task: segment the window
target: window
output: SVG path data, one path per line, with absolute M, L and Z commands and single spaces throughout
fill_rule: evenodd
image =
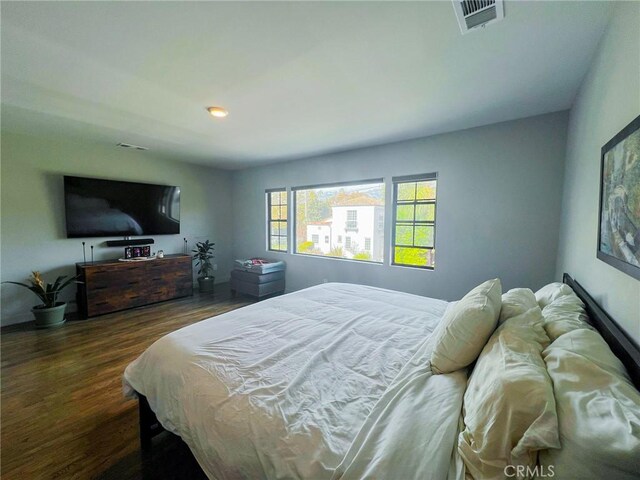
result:
M 364 248 L 366 251 L 370 251 L 371 249 L 371 238 L 367 237 L 366 239 L 365 237 Z
M 435 233 L 436 211 L 436 193 L 437 173 L 417 176 L 393 178 L 394 190 L 394 204 L 393 239 L 392 264 L 433 269 L 435 264 Z
M 315 246 L 316 245 L 319 243 L 319 235 L 317 234 L 313 234 L 312 237 L 312 242 Z
M 288 213 L 287 198 L 287 193 L 285 189 L 279 189 L 277 190 L 270 190 L 266 191 L 267 201 L 268 230 L 267 234 L 269 250 L 287 252 L 288 250 L 288 230 L 287 217 Z
M 294 222 L 294 253 L 376 262 L 381 263 L 383 259 L 382 249 L 375 254 L 366 248 L 366 239 L 369 238 L 369 245 L 384 245 L 384 231 L 376 228 L 378 222 L 384 219 L 385 187 L 382 179 L 368 181 L 318 186 L 293 188 Z M 312 236 L 317 233 L 320 238 L 325 237 L 325 243 L 318 244 Z
M 346 213 L 346 218 L 345 229 L 346 231 L 357 230 L 358 226 L 357 225 L 357 210 L 347 210 Z

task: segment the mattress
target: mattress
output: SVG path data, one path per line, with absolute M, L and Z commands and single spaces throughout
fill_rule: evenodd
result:
M 184 439 L 209 478 L 223 479 L 256 478 L 339 479 L 382 478 L 413 478 L 446 479 L 450 470 L 466 378 L 465 371 L 433 376 L 429 364 L 432 332 L 449 305 L 444 301 L 359 285 L 328 283 L 265 301 L 193 324 L 161 338 L 126 368 L 124 376 L 125 394 L 143 393 L 163 426 Z

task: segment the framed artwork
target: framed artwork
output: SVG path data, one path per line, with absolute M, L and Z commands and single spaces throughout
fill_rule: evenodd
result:
M 141 247 L 125 247 L 125 259 L 128 259 L 144 257 L 151 257 L 151 246 L 143 246 Z
M 640 115 L 601 148 L 601 169 L 597 258 L 609 264 L 635 278 L 640 280 Z

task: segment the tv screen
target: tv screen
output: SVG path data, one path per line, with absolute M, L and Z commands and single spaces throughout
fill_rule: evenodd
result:
M 67 238 L 117 236 L 176 234 L 180 233 L 180 188 L 176 186 L 159 185 L 70 176 L 64 176 L 65 205 Z

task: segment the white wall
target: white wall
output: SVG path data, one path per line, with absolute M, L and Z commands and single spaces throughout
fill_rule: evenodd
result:
M 601 147 L 630 122 L 640 114 L 640 2 L 619 2 L 601 42 L 599 49 L 580 89 L 570 114 L 558 260 L 556 275 L 557 280 L 566 271 L 581 283 L 622 327 L 640 343 L 640 282 L 596 258 Z
M 488 278 L 500 276 L 505 287 L 527 286 L 535 289 L 552 280 L 555 272 L 566 139 L 567 112 L 561 112 L 447 134 L 235 172 L 233 178 L 234 256 L 238 258 L 256 256 L 276 258 L 287 262 L 287 290 L 292 291 L 319 283 L 324 280 L 361 283 L 446 299 L 459 298 L 476 284 Z M 265 250 L 265 189 L 358 180 L 383 177 L 389 182 L 391 176 L 438 172 L 438 193 L 436 247 L 436 270 L 430 271 L 387 265 L 365 264 L 351 261 L 269 252 Z M 391 239 L 391 184 L 387 183 L 386 238 Z
M 230 173 L 155 157 L 152 152 L 141 152 L 57 137 L 34 136 L 2 132 L 1 227 L 1 280 L 25 281 L 32 270 L 39 270 L 50 278 L 62 274 L 75 274 L 75 262 L 82 261 L 82 240 L 86 241 L 89 255 L 89 245 L 95 245 L 95 260 L 123 257 L 123 248 L 105 248 L 105 238 L 85 239 L 66 239 L 63 191 L 63 175 L 67 174 L 176 185 L 181 186 L 181 235 L 155 236 L 154 250 L 163 249 L 167 253 L 180 253 L 182 249 L 182 238 L 186 236 L 191 247 L 194 242 L 209 238 L 216 243 L 217 264 L 216 282 L 227 281 L 231 267 L 231 214 L 229 210 L 230 186 Z M 4 284 L 1 289 L 1 325 L 31 320 L 30 308 L 38 303 L 36 296 L 23 288 Z M 75 296 L 75 287 L 68 287 L 62 298 L 70 301 Z

